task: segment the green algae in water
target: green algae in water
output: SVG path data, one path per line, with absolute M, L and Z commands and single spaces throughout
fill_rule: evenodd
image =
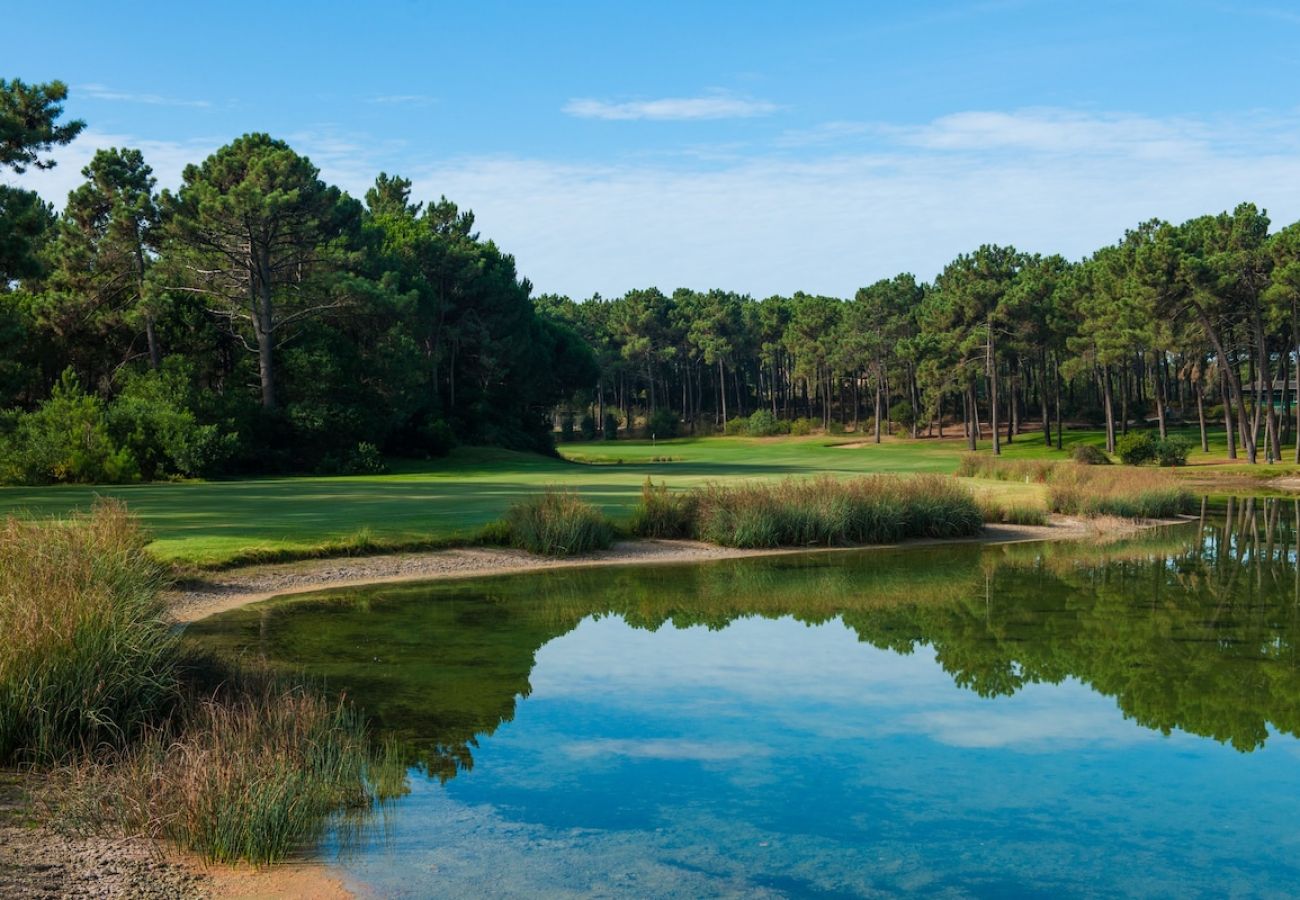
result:
M 1300 579 L 1293 503 L 1236 502 L 1215 518 L 1110 544 L 967 546 L 778 557 L 698 565 L 578 570 L 343 591 L 258 604 L 190 627 L 188 638 L 226 654 L 255 656 L 347 691 L 406 757 L 409 792 L 391 813 L 389 838 L 339 862 L 351 884 L 381 895 L 548 894 L 809 896 L 920 892 L 948 895 L 1289 893 L 1294 882 L 1300 715 Z

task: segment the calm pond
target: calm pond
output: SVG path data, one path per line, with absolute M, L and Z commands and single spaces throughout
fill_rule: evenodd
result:
M 1295 503 L 1241 500 L 1203 521 L 1108 544 L 1048 544 L 825 553 L 681 566 L 594 569 L 348 590 L 259 604 L 198 623 L 187 634 L 208 647 L 322 678 L 364 707 L 405 756 L 407 784 L 371 838 L 341 853 L 336 840 L 320 851 L 352 889 L 373 896 L 867 896 L 908 892 L 946 896 L 1193 895 L 1293 896 L 1300 887 L 1300 582 Z

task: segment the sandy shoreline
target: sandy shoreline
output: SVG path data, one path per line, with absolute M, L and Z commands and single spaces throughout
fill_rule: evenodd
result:
M 909 540 L 896 544 L 859 547 L 822 547 L 745 550 L 686 540 L 641 540 L 620 542 L 608 550 L 564 559 L 548 558 L 506 548 L 464 548 L 415 553 L 313 560 L 233 569 L 181 582 L 167 594 L 168 606 L 177 623 L 190 623 L 227 610 L 275 597 L 343 587 L 451 578 L 463 578 L 580 567 L 672 564 L 814 552 L 843 552 L 847 550 L 877 550 L 965 543 L 1006 543 L 1074 539 L 1114 534 L 1162 524 L 1175 524 L 1178 520 L 1137 523 L 1115 520 L 1091 520 L 1055 515 L 1047 526 L 990 524 L 977 537 Z

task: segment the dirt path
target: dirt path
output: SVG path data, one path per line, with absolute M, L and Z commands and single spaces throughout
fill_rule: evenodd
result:
M 177 622 L 188 623 L 230 609 L 282 595 L 312 592 L 336 587 L 525 572 L 587 566 L 653 565 L 811 552 L 837 552 L 847 548 L 808 548 L 765 550 L 741 550 L 693 541 L 667 540 L 641 540 L 620 543 L 605 551 L 563 559 L 546 558 L 515 550 L 495 548 L 471 548 L 419 553 L 306 561 L 235 569 L 179 584 L 167 597 Z M 947 540 L 921 539 L 867 549 L 958 543 L 1002 543 L 1080 538 L 1133 530 L 1142 526 L 1118 520 L 1093 521 L 1055 515 L 1048 526 L 986 525 L 979 536 Z

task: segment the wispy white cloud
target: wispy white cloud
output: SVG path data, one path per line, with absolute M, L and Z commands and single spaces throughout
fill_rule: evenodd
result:
M 769 115 L 779 108 L 776 104 L 765 101 L 746 98 L 722 92 L 718 92 L 695 97 L 664 98 L 647 100 L 611 101 L 588 98 L 574 98 L 562 108 L 565 113 L 573 117 L 606 120 L 700 120 L 746 118 Z
M 210 101 L 199 99 L 195 100 L 174 98 L 151 93 L 142 93 L 117 90 L 102 84 L 89 83 L 74 86 L 73 91 L 97 100 L 165 106 L 201 108 L 208 108 L 213 105 Z
M 538 289 L 585 297 L 597 291 L 608 297 L 638 286 L 722 286 L 759 295 L 805 290 L 847 296 L 862 284 L 906 270 L 929 279 L 957 254 L 989 240 L 1076 258 L 1120 237 L 1125 229 L 1154 216 L 1177 221 L 1251 200 L 1267 208 L 1278 225 L 1300 220 L 1300 111 L 1244 113 L 1229 119 L 1158 118 L 1063 109 L 963 112 L 916 124 L 835 122 L 770 142 L 729 146 L 726 153 L 665 155 L 585 162 L 502 156 L 428 160 L 406 144 L 321 126 L 286 135 L 293 146 L 311 157 L 326 177 L 359 197 L 381 169 L 413 178 L 419 199 L 447 196 L 475 212 L 480 230 L 511 252 Z M 164 186 L 175 186 L 185 163 L 199 161 L 226 140 L 150 141 L 90 130 L 54 155 L 60 167 L 11 178 L 61 205 L 96 146 L 140 146 Z

